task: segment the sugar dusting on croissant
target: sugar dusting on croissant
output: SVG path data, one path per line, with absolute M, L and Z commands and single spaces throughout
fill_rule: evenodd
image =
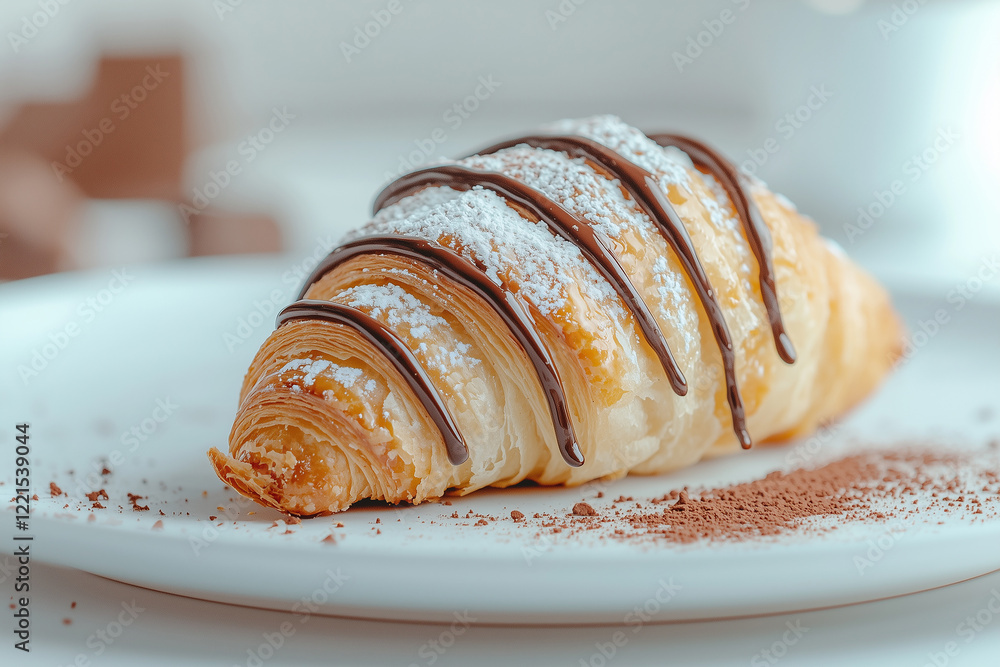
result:
M 611 116 L 557 123 L 545 134 L 504 143 L 465 159 L 405 176 L 379 195 L 373 220 L 351 235 L 306 284 L 302 300 L 286 309 L 247 372 L 227 454 L 213 448 L 208 454 L 219 477 L 250 499 L 301 517 L 339 511 L 364 498 L 415 503 L 489 486 L 508 486 L 529 478 L 541 484 L 578 484 L 601 477 L 664 472 L 757 442 L 775 441 L 807 433 L 865 398 L 884 377 L 901 350 L 902 330 L 885 291 L 781 197 L 739 175 L 726 160 L 701 143 L 672 135 L 647 136 Z

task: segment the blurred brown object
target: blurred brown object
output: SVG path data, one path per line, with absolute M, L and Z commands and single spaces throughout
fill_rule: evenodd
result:
M 274 220 L 266 215 L 236 214 L 215 209 L 191 216 L 189 228 L 190 232 L 190 255 L 195 256 L 229 254 L 243 254 L 272 252 L 281 247 L 280 231 Z
M 0 278 L 18 279 L 69 268 L 66 244 L 70 236 L 70 230 L 83 202 L 83 195 L 71 181 L 59 182 L 52 178 L 47 164 L 35 154 L 12 152 L 0 152 Z
M 80 224 L 79 213 L 84 197 L 100 199 L 160 199 L 181 205 L 190 203 L 182 190 L 184 164 L 190 152 L 189 129 L 190 122 L 183 59 L 178 53 L 159 56 L 111 57 L 101 58 L 93 84 L 81 98 L 68 102 L 23 104 L 0 130 L 0 279 L 22 278 L 76 267 L 66 246 Z M 276 221 L 265 215 L 226 213 L 210 208 L 192 217 L 187 229 L 190 255 L 278 251 L 281 247 L 281 233 Z M 186 225 L 178 213 L 177 225 Z
M 26 103 L 0 132 L 0 151 L 13 149 L 36 154 L 51 166 L 52 175 L 59 183 L 69 178 L 90 198 L 147 198 L 179 200 L 183 165 L 188 152 L 186 103 L 183 60 L 178 54 L 155 57 L 101 58 L 92 87 L 80 99 L 63 103 Z

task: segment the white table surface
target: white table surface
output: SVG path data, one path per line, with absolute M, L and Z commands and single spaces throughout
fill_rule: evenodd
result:
M 449 644 L 448 626 L 375 622 L 314 616 L 303 622 L 298 615 L 204 602 L 137 588 L 88 574 L 36 564 L 32 567 L 32 650 L 29 656 L 13 650 L 8 632 L 0 657 L 0 665 L 70 665 L 81 656 L 92 665 L 112 666 L 239 665 L 562 665 L 601 664 L 595 644 L 608 642 L 617 630 L 623 630 L 628 640 L 606 664 L 627 665 L 879 665 L 885 667 L 934 665 L 929 654 L 938 654 L 939 665 L 959 666 L 1000 665 L 1000 613 L 985 612 L 992 617 L 979 632 L 959 634 L 957 629 L 966 617 L 982 612 L 995 596 L 994 608 L 1000 608 L 1000 572 L 941 589 L 867 604 L 788 615 L 695 623 L 647 625 L 640 629 L 607 627 L 555 628 L 471 627 L 440 654 L 428 642 L 440 639 Z M 263 644 L 265 635 L 278 632 L 283 622 L 291 623 L 295 631 L 269 659 L 256 663 L 247 652 Z M 116 623 L 124 603 L 143 609 L 109 646 L 93 633 Z M 788 631 L 788 624 L 798 626 L 801 636 L 776 663 L 760 654 Z M 952 641 L 958 653 L 950 658 L 943 652 Z

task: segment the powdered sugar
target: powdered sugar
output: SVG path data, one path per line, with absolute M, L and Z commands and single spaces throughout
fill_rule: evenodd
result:
M 623 195 L 616 182 L 597 174 L 582 158 L 571 158 L 560 152 L 519 146 L 485 156 L 474 156 L 460 162 L 474 168 L 500 172 L 526 183 L 560 205 L 573 215 L 591 222 L 594 229 L 608 239 L 618 239 L 624 231 L 623 223 L 633 222 L 643 238 L 657 232 L 652 222 L 636 204 Z
M 307 358 L 292 360 L 280 369 L 279 373 L 290 371 L 298 371 L 304 374 L 300 382 L 301 387 L 312 389 L 318 376 L 323 376 L 334 380 L 346 388 L 351 388 L 363 374 L 360 369 L 337 365 L 328 360 L 320 359 L 316 360 Z
M 555 132 L 576 134 L 596 141 L 612 149 L 628 160 L 658 176 L 661 187 L 666 190 L 669 185 L 676 185 L 689 190 L 689 176 L 687 168 L 691 161 L 679 157 L 675 151 L 666 151 L 639 130 L 625 123 L 618 116 L 608 115 L 601 115 L 588 118 L 561 120 L 550 127 Z
M 339 302 L 364 310 L 373 317 L 415 342 L 414 351 L 424 365 L 446 375 L 456 368 L 470 367 L 481 362 L 468 354 L 472 346 L 447 336 L 444 344 L 435 337 L 435 329 L 450 331 L 448 323 L 442 318 L 433 314 L 429 306 L 395 283 L 357 285 L 342 291 L 334 298 Z M 397 270 L 401 273 L 409 273 L 403 270 Z
M 654 261 L 654 280 L 658 297 L 658 314 L 662 321 L 668 321 L 674 324 L 675 330 L 684 333 L 686 345 L 690 346 L 693 342 L 693 337 L 698 328 L 697 315 L 682 304 L 684 297 L 687 293 L 687 289 L 683 282 L 679 273 L 671 270 L 665 257 L 660 256 Z
M 476 188 L 430 207 L 420 207 L 405 218 L 378 217 L 363 230 L 367 234 L 395 233 L 441 242 L 454 239 L 449 245 L 466 257 L 482 265 L 487 275 L 497 283 L 506 283 L 510 277 L 516 280 L 518 292 L 528 299 L 544 314 L 551 315 L 566 307 L 567 288 L 581 289 L 595 301 L 604 301 L 610 308 L 615 304 L 613 290 L 586 260 L 576 246 L 554 235 L 544 223 L 533 223 L 524 219 L 500 197 L 491 191 Z M 440 201 L 438 194 L 424 195 L 433 189 L 427 189 L 414 195 L 413 199 L 430 196 Z M 582 275 L 588 279 L 580 282 L 577 277 Z
M 781 205 L 787 209 L 793 211 L 797 211 L 797 208 L 795 204 L 785 196 L 783 194 L 775 192 L 773 195 L 776 201 Z
M 428 306 L 396 284 L 392 283 L 378 284 L 364 284 L 346 289 L 337 295 L 337 301 L 356 308 L 363 308 L 372 316 L 393 328 L 397 328 L 404 324 L 408 325 L 410 336 L 418 339 L 427 337 L 432 327 L 446 325 L 444 320 L 432 314 Z

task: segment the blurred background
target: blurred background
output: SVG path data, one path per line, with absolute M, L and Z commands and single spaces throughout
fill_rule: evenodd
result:
M 303 258 L 327 249 L 344 230 L 366 221 L 374 193 L 390 178 L 440 156 L 459 156 L 504 135 L 523 133 L 556 118 L 611 113 L 647 130 L 676 130 L 702 136 L 814 217 L 829 236 L 878 274 L 954 280 L 969 275 L 1000 243 L 1000 3 L 968 0 L 745 0 L 613 2 L 609 0 L 509 0 L 502 3 L 414 0 L 271 3 L 255 0 L 4 0 L 0 13 L 0 278 L 9 280 L 58 271 L 166 260 L 192 255 L 283 252 Z

